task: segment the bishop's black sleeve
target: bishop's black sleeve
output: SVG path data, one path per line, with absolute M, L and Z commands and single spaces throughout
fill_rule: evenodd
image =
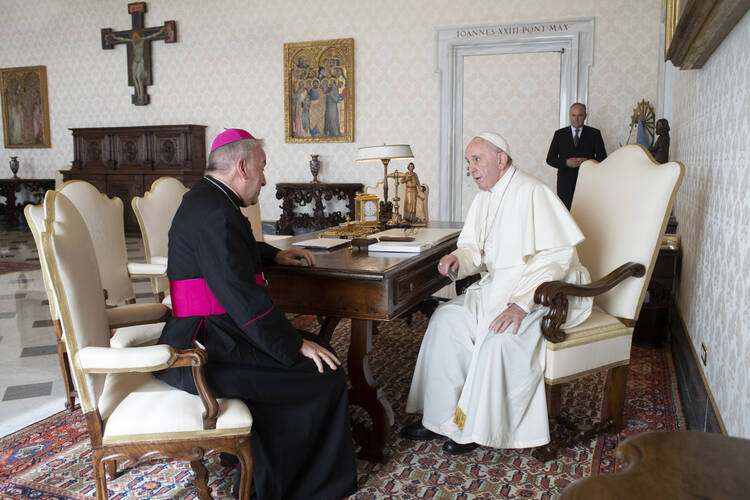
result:
M 281 250 L 267 243 L 263 242 L 257 242 L 258 247 L 260 251 L 261 259 L 263 266 L 270 265 L 275 262 L 274 261 L 276 254 Z
M 246 219 L 239 213 L 229 213 L 225 210 L 216 209 L 205 215 L 196 234 L 196 247 L 202 274 L 209 288 L 250 343 L 284 365 L 290 366 L 297 360 L 302 342 L 301 334 L 289 323 L 282 311 L 274 306 L 265 286 L 257 284 L 255 275 L 261 273 L 260 260 L 260 251 L 248 228 Z
M 566 168 L 566 162 L 567 158 L 564 158 L 560 151 L 560 140 L 559 133 L 555 132 L 554 136 L 549 148 L 546 160 L 547 164 L 557 169 Z

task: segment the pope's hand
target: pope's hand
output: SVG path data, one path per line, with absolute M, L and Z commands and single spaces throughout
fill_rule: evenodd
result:
M 332 353 L 323 347 L 316 343 L 307 339 L 303 339 L 300 349 L 300 353 L 304 356 L 314 361 L 320 374 L 323 373 L 323 367 L 322 362 L 325 362 L 332 370 L 336 370 L 341 363 Z
M 459 267 L 459 263 L 458 259 L 455 255 L 449 254 L 441 258 L 438 264 L 438 270 L 441 275 L 447 275 L 450 273 L 454 274 L 458 272 Z
M 301 266 L 306 265 L 311 266 L 315 265 L 315 260 L 313 254 L 307 250 L 295 248 L 284 250 L 282 250 L 277 253 L 274 259 L 275 262 L 281 265 L 290 265 Z
M 504 311 L 493 320 L 489 327 L 490 332 L 497 333 L 504 333 L 510 325 L 515 325 L 512 333 L 517 334 L 523 319 L 527 314 L 521 307 L 513 303 L 508 306 Z

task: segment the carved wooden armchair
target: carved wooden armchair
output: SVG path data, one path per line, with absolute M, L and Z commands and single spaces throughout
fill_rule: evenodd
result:
M 206 482 L 207 472 L 201 460 L 220 451 L 238 455 L 242 468 L 240 499 L 249 500 L 252 474 L 252 461 L 249 437 L 253 418 L 244 402 L 234 399 L 216 400 L 208 389 L 203 371 L 207 357 L 201 349 L 177 351 L 166 345 L 110 348 L 109 326 L 103 299 L 102 285 L 96 267 L 95 251 L 86 224 L 75 206 L 62 194 L 49 190 L 45 199 L 45 231 L 41 234 L 45 260 L 56 295 L 72 370 L 72 377 L 78 390 L 93 450 L 93 471 L 98 499 L 107 499 L 105 465 L 113 465 L 116 460 L 135 460 L 163 456 L 190 461 L 195 474 L 195 485 L 201 499 L 212 498 Z M 199 396 L 193 395 L 165 384 L 151 375 L 153 371 L 191 366 Z
M 136 346 L 156 342 L 163 328 L 164 321 L 171 313 L 169 308 L 160 304 L 124 304 L 116 307 L 109 308 L 106 312 L 112 334 L 109 345 L 116 347 Z M 30 229 L 34 238 L 40 260 L 42 275 L 48 299 L 50 314 L 57 340 L 57 351 L 66 397 L 65 406 L 70 410 L 74 409 L 77 394 L 70 371 L 69 362 L 64 340 L 64 334 L 60 318 L 57 298 L 52 285 L 45 257 L 45 249 L 41 240 L 41 235 L 45 230 L 44 209 L 42 205 L 30 205 L 25 206 L 24 213 Z
M 600 425 L 584 435 L 573 431 L 561 440 L 535 450 L 534 455 L 543 461 L 553 458 L 559 448 L 604 429 L 616 432 L 623 428 L 623 407 L 633 328 L 638 317 L 669 217 L 672 205 L 682 179 L 684 167 L 678 163 L 656 164 L 645 149 L 637 145 L 627 145 L 614 152 L 600 163 L 588 161 L 581 165 L 571 213 L 586 238 L 577 248 L 580 260 L 588 269 L 594 282 L 582 286 L 559 282 L 544 283 L 537 288 L 534 301 L 550 308 L 542 323 L 542 332 L 547 340 L 545 376 L 550 416 L 559 414 L 561 384 L 598 371 L 608 371 L 606 413 Z M 583 323 L 566 331 L 560 329 L 567 315 L 567 296 L 595 297 L 592 315 Z

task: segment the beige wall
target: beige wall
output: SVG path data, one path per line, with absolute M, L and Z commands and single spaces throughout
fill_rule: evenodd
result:
M 590 123 L 602 129 L 609 150 L 626 136 L 630 112 L 639 99 L 656 99 L 659 4 L 656 0 L 623 1 L 571 0 L 555 1 L 475 0 L 462 2 L 426 0 L 344 0 L 316 3 L 292 0 L 277 3 L 257 0 L 223 0 L 219 3 L 194 0 L 163 0 L 147 2 L 146 26 L 156 26 L 173 18 L 178 24 L 178 44 L 155 43 L 152 51 L 154 83 L 149 89 L 151 105 L 139 108 L 130 104 L 131 87 L 127 87 L 125 47 L 101 50 L 100 28 L 120 30 L 131 27 L 126 0 L 3 0 L 3 14 L 0 20 L 0 67 L 46 65 L 48 78 L 52 142 L 52 149 L 0 149 L 0 175 L 10 175 L 5 166 L 11 153 L 20 157 L 22 176 L 48 177 L 72 161 L 71 127 L 183 123 L 208 124 L 207 143 L 223 127 L 244 127 L 267 140 L 269 187 L 260 195 L 263 218 L 277 218 L 279 210 L 273 187 L 274 183 L 311 180 L 308 165 L 311 152 L 322 155 L 321 181 L 359 181 L 372 186 L 383 173 L 374 163 L 355 164 L 356 146 L 407 142 L 412 145 L 420 180 L 437 188 L 438 90 L 435 55 L 435 26 L 500 22 L 595 17 L 594 63 L 590 72 Z M 354 37 L 355 41 L 356 72 L 356 142 L 343 144 L 285 144 L 283 132 L 283 42 Z M 431 212 L 435 214 L 440 195 L 435 188 L 430 198 Z M 515 126 L 535 127 L 520 116 Z M 548 144 L 538 145 L 542 161 Z M 394 161 L 393 167 L 403 170 L 406 162 Z M 550 138 L 555 127 L 544 125 Z
M 680 310 L 697 352 L 702 341 L 708 348 L 708 362 L 704 371 L 729 434 L 750 438 L 750 372 L 747 365 L 750 360 L 750 289 L 748 281 L 750 274 L 750 184 L 748 180 L 750 161 L 750 66 L 750 14 L 746 14 L 701 70 L 676 72 L 674 94 L 674 116 L 671 122 L 672 158 L 685 163 L 686 173 L 676 203 L 675 211 L 683 244 L 683 264 L 679 303 Z

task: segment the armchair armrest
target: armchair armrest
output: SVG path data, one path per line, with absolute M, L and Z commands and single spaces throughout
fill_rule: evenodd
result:
M 85 373 L 143 372 L 151 372 L 168 368 L 191 367 L 197 391 L 206 411 L 202 416 L 204 429 L 215 429 L 219 410 L 219 405 L 208 386 L 203 369 L 208 359 L 207 355 L 204 351 L 197 349 L 175 350 L 170 346 L 161 344 L 152 346 L 120 348 L 96 347 L 87 347 L 80 350 L 77 355 L 77 360 Z
M 106 310 L 110 328 L 114 329 L 131 326 L 156 323 L 164 322 L 171 314 L 171 310 L 167 305 L 159 303 L 143 303 L 139 304 L 127 304 Z
M 606 292 L 629 277 L 641 277 L 645 275 L 645 266 L 631 261 L 617 268 L 599 280 L 585 285 L 578 285 L 560 281 L 543 282 L 535 291 L 534 303 L 549 306 L 549 310 L 542 320 L 542 333 L 549 342 L 560 342 L 565 340 L 565 333 L 560 330 L 560 326 L 564 323 L 567 317 L 568 307 L 567 296 L 590 297 L 596 296 Z
M 96 347 L 92 346 L 81 349 L 77 354 L 77 360 L 84 372 L 89 373 L 145 372 L 151 372 L 161 370 L 171 366 L 177 355 L 169 345 L 155 345 L 153 346 L 116 348 L 108 347 Z
M 128 262 L 127 266 L 128 272 L 131 276 L 154 277 L 165 277 L 166 275 L 167 263 L 144 263 Z

